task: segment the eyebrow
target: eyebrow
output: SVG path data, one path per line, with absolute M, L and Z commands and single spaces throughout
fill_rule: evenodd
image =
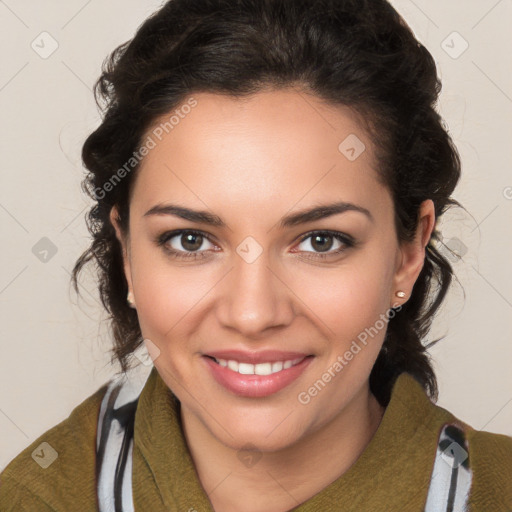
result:
M 330 204 L 322 205 L 290 214 L 282 218 L 279 224 L 280 228 L 290 227 L 314 221 L 350 211 L 355 211 L 364 214 L 373 223 L 374 219 L 370 211 L 363 207 L 347 202 L 338 202 Z M 143 217 L 154 215 L 171 215 L 196 223 L 200 223 L 222 228 L 226 228 L 226 223 L 218 216 L 207 211 L 195 210 L 172 204 L 157 204 L 145 213 Z

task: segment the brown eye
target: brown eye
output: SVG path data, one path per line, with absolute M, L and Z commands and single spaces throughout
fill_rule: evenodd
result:
M 203 240 L 203 236 L 198 234 L 192 233 L 185 233 L 181 235 L 180 242 L 185 250 L 190 251 L 195 251 L 199 250 L 202 244 Z
M 193 259 L 202 258 L 207 256 L 208 249 L 212 249 L 213 245 L 203 233 L 189 230 L 181 230 L 179 231 L 167 232 L 156 238 L 157 245 L 162 246 L 167 253 L 178 259 L 182 258 L 183 259 L 189 258 Z M 210 243 L 210 247 L 204 247 L 205 243 L 206 242 Z
M 311 237 L 311 246 L 316 250 L 320 252 L 324 252 L 329 250 L 333 244 L 333 236 L 329 235 L 318 234 Z
M 309 258 L 318 258 L 322 259 L 338 255 L 356 245 L 355 241 L 351 236 L 335 231 L 315 231 L 304 236 L 300 242 L 298 251 L 309 253 L 306 257 Z M 308 250 L 309 247 L 313 250 Z M 305 245 L 301 248 L 299 247 Z
M 327 231 L 323 232 L 318 231 L 309 234 L 302 238 L 301 243 L 303 245 L 305 241 L 310 240 L 309 245 L 314 251 L 309 251 L 304 248 L 298 250 L 302 250 L 305 252 L 313 252 L 312 257 L 316 257 L 323 258 L 340 253 L 355 245 L 355 243 L 352 238 L 340 233 Z M 338 244 L 337 248 L 335 245 L 335 240 Z M 334 249 L 332 252 L 331 250 L 334 245 Z

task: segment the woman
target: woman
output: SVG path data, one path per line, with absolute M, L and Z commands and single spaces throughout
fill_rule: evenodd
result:
M 83 266 L 91 259 L 98 264 L 100 293 L 111 318 L 115 356 L 124 372 L 78 406 L 69 418 L 44 434 L 10 463 L 1 476 L 0 510 L 76 510 L 264 512 L 344 510 L 473 511 L 512 509 L 512 438 L 476 430 L 436 404 L 437 384 L 424 339 L 448 290 L 453 270 L 439 247 L 438 221 L 449 206 L 459 205 L 451 196 L 460 176 L 460 158 L 435 109 L 440 87 L 433 59 L 386 0 L 195 0 L 170 0 L 140 27 L 134 39 L 120 46 L 112 54 L 97 85 L 97 101 L 105 101 L 103 122 L 85 141 L 82 158 L 89 172 L 84 186 L 96 203 L 88 216 L 93 243 L 75 264 L 74 285 Z M 137 354 L 149 371 L 141 377 L 136 372 Z

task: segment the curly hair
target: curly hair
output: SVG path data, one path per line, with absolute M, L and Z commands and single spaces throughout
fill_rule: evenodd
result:
M 84 265 L 91 260 L 95 261 L 102 304 L 109 314 L 109 324 L 114 339 L 111 362 L 117 359 L 124 373 L 130 368 L 130 356 L 143 342 L 136 312 L 125 302 L 128 289 L 124 273 L 121 247 L 109 218 L 112 207 L 117 206 L 121 229 L 128 234 L 130 194 L 140 161 L 134 158 L 148 129 L 163 116 L 178 108 L 195 92 L 210 92 L 237 97 L 247 96 L 269 88 L 299 87 L 332 105 L 348 106 L 363 119 L 375 149 L 378 177 L 390 192 L 394 205 L 394 224 L 399 242 L 412 241 L 418 224 L 420 204 L 427 199 L 434 201 L 436 220 L 451 206 L 462 206 L 450 197 L 460 177 L 460 157 L 436 108 L 441 86 L 433 56 L 415 37 L 408 25 L 386 0 L 193 0 L 170 0 L 143 22 L 133 38 L 115 48 L 103 62 L 101 75 L 94 87 L 95 100 L 102 113 L 102 123 L 87 138 L 82 149 L 82 159 L 87 171 L 81 187 L 95 202 L 85 217 L 92 243 L 75 263 L 71 278 L 78 293 L 77 277 Z M 435 228 L 427 245 L 423 268 L 413 288 L 411 297 L 388 323 L 384 343 L 370 374 L 370 389 L 382 405 L 388 404 L 396 376 L 405 371 L 412 373 L 432 399 L 437 399 L 438 388 L 428 348 L 439 339 L 427 344 L 425 340 L 435 313 L 445 298 L 454 274 L 451 265 L 436 245 L 443 238 Z

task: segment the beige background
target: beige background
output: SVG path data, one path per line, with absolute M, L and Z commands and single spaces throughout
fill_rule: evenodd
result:
M 83 217 L 89 204 L 79 187 L 82 176 L 80 146 L 99 121 L 91 89 L 100 72 L 101 62 L 114 47 L 132 37 L 139 24 L 161 4 L 154 0 L 40 0 L 6 0 L 0 2 L 1 64 L 0 72 L 1 152 L 0 220 L 2 239 L 0 287 L 1 335 L 0 379 L 0 470 L 28 444 L 69 415 L 72 409 L 94 392 L 114 374 L 107 353 L 110 339 L 92 279 L 84 281 L 83 299 L 78 301 L 69 286 L 70 269 L 89 241 Z M 476 428 L 512 435 L 512 181 L 511 164 L 512 76 L 510 68 L 512 3 L 508 0 L 396 0 L 392 2 L 436 59 L 444 86 L 439 106 L 463 160 L 463 179 L 454 196 L 465 205 L 470 215 L 458 211 L 444 221 L 446 245 L 461 247 L 462 260 L 453 263 L 462 287 L 456 284 L 434 326 L 432 336 L 447 335 L 433 350 L 440 387 L 439 404 Z M 48 238 L 57 253 L 48 252 L 44 263 L 42 249 L 49 245 Z M 59 47 L 44 59 L 40 53 L 51 50 L 53 44 Z

